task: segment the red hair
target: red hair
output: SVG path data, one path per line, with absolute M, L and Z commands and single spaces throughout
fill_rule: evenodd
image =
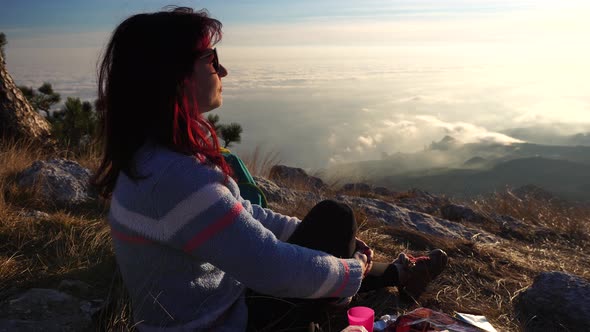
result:
M 202 162 L 208 161 L 217 166 L 222 170 L 224 174 L 232 176 L 231 168 L 230 168 L 221 154 L 218 138 L 214 129 L 198 110 L 198 104 L 194 96 L 188 96 L 180 91 L 177 100 L 174 106 L 173 129 L 173 134 L 172 143 L 176 150 L 194 155 Z M 185 87 L 189 85 L 190 89 L 182 88 L 181 91 L 195 91 L 193 82 L 188 79 L 184 82 Z

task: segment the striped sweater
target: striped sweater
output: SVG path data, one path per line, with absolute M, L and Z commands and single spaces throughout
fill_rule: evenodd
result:
M 339 259 L 325 253 L 286 243 L 300 221 L 251 204 L 241 198 L 234 180 L 224 181 L 224 174 L 217 168 L 198 161 L 195 157 L 183 155 L 153 144 L 147 144 L 137 152 L 135 160 L 139 173 L 148 177 L 133 181 L 123 173 L 119 175 L 113 194 L 110 208 L 109 221 L 116 256 L 124 282 L 131 296 L 134 318 L 140 331 L 244 331 L 247 323 L 247 309 L 244 298 L 246 288 L 278 297 L 311 298 L 353 296 L 360 287 L 362 268 L 356 259 Z

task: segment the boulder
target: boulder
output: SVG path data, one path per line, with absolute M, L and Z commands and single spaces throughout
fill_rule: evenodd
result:
M 58 290 L 69 294 L 73 296 L 84 297 L 91 295 L 91 286 L 84 282 L 77 280 L 62 280 L 58 286 Z
M 517 295 L 514 302 L 515 313 L 524 331 L 530 332 L 537 331 L 588 331 L 590 327 L 590 282 L 580 277 L 562 272 L 544 272 L 537 276 L 531 286 Z
M 102 301 L 88 301 L 82 300 L 70 295 L 53 289 L 40 289 L 31 289 L 12 298 L 0 304 L 0 331 L 79 331 L 90 330 L 92 323 L 92 315 L 97 312 L 102 304 Z
M 90 186 L 89 182 L 91 174 L 89 170 L 79 165 L 77 162 L 65 159 L 53 159 L 46 161 L 35 161 L 31 166 L 20 173 L 17 182 L 18 186 L 22 188 L 30 188 L 38 186 L 41 197 L 48 201 L 57 203 L 59 205 L 74 205 L 87 202 L 97 198 L 97 193 Z
M 280 187 L 272 181 L 262 177 L 258 176 L 254 176 L 254 179 L 257 185 L 262 191 L 267 199 L 268 202 L 277 202 L 290 201 L 294 200 L 294 194 L 291 190 L 284 188 Z
M 464 221 L 478 223 L 483 223 L 489 220 L 482 214 L 476 212 L 470 208 L 462 205 L 448 204 L 440 207 L 441 216 L 445 219 L 453 221 Z
M 499 241 L 495 236 L 484 231 L 472 228 L 447 220 L 435 217 L 426 213 L 413 211 L 403 207 L 377 199 L 356 197 L 352 196 L 338 195 L 336 199 L 355 207 L 363 211 L 369 216 L 382 221 L 387 224 L 411 228 L 430 235 L 451 238 L 457 238 L 486 243 L 493 243 Z
M 320 178 L 308 175 L 303 169 L 281 165 L 275 165 L 270 169 L 269 179 L 280 185 L 292 187 L 307 188 L 314 190 L 322 190 L 327 188 L 327 186 Z

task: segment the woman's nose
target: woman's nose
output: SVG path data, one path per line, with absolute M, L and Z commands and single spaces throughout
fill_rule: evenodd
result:
M 228 71 L 227 70 L 224 66 L 220 64 L 220 67 L 217 74 L 221 77 L 224 77 L 228 75 Z

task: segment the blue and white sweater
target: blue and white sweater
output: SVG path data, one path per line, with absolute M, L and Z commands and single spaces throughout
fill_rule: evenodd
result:
M 231 179 L 227 181 L 219 169 L 198 161 L 195 157 L 177 153 L 161 146 L 146 144 L 136 155 L 137 170 L 148 178 L 133 181 L 123 173 L 119 175 L 112 197 L 109 220 L 116 255 L 124 282 L 131 296 L 134 316 L 140 331 L 191 331 L 195 330 L 244 331 L 247 323 L 247 309 L 244 298 L 246 288 L 278 297 L 311 298 L 353 296 L 359 288 L 362 278 L 362 267 L 356 259 L 340 259 L 324 253 L 284 242 L 288 239 L 300 221 L 251 204 L 241 198 L 237 184 Z

